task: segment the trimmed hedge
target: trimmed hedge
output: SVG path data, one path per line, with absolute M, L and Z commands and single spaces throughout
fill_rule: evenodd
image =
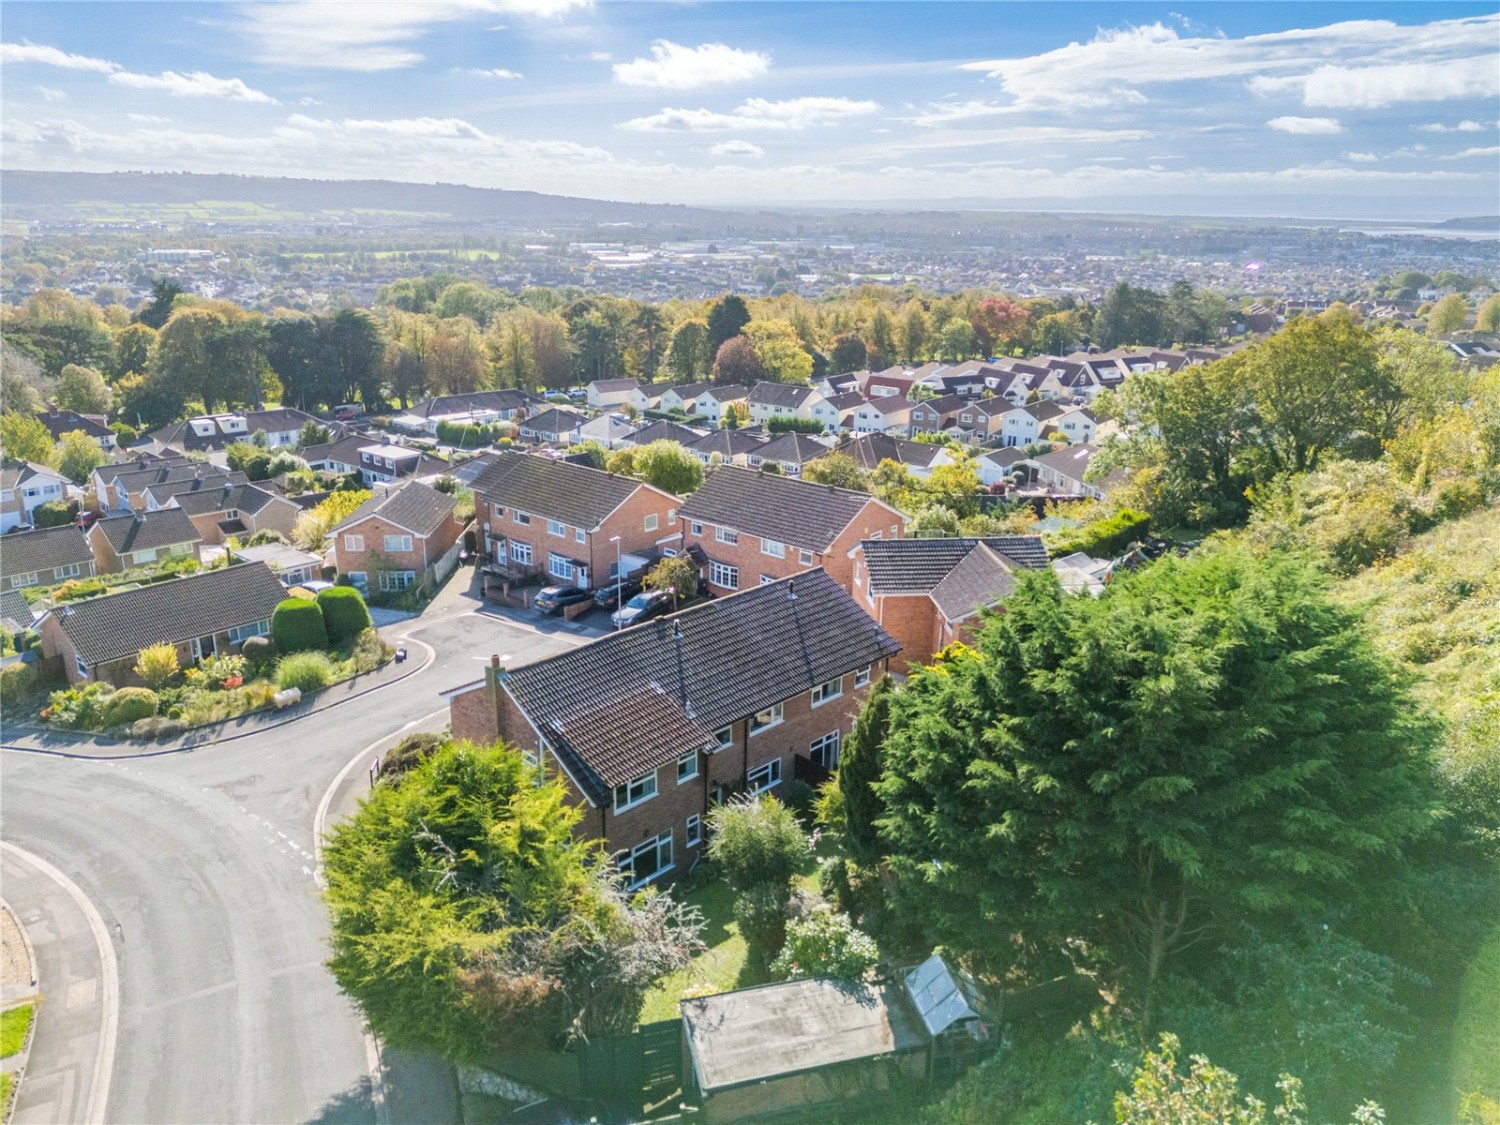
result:
M 337 586 L 320 592 L 317 596 L 316 603 L 322 613 L 329 640 L 335 644 L 354 638 L 372 625 L 372 620 L 363 598 L 357 588 L 350 586 Z
M 1122 509 L 1113 516 L 1095 521 L 1055 539 L 1051 548 L 1052 557 L 1060 557 L 1080 551 L 1095 557 L 1112 555 L 1145 536 L 1149 527 L 1150 517 L 1145 513 L 1129 509 Z
M 141 687 L 125 687 L 117 690 L 105 701 L 102 712 L 103 726 L 110 727 L 130 723 L 155 716 L 159 708 L 159 698 L 153 690 Z
M 311 650 L 322 650 L 328 647 L 328 637 L 322 611 L 316 601 L 296 598 L 288 598 L 280 603 L 273 613 L 271 624 L 271 635 L 277 650 L 283 654 Z

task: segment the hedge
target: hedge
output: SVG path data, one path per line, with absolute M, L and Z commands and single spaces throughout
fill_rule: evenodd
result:
M 38 682 L 38 673 L 32 664 L 17 662 L 0 669 L 0 702 L 9 705 L 16 703 L 34 690 Z
M 826 429 L 824 424 L 815 420 L 781 416 L 769 418 L 766 425 L 767 431 L 771 433 L 784 433 L 791 432 L 809 434 L 823 434 Z
M 1054 558 L 1082 551 L 1092 556 L 1107 556 L 1115 554 L 1146 535 L 1151 518 L 1145 513 L 1129 509 L 1122 509 L 1113 516 L 1095 521 L 1057 538 L 1050 547 Z
M 328 637 L 323 614 L 316 601 L 296 598 L 288 598 L 280 603 L 273 613 L 271 624 L 272 639 L 278 651 L 285 654 L 307 650 L 321 650 L 328 647 Z
M 115 691 L 104 703 L 102 714 L 103 726 L 110 727 L 130 723 L 157 715 L 159 707 L 159 698 L 153 690 L 141 687 L 125 687 Z
M 320 592 L 317 596 L 316 603 L 323 615 L 329 640 L 335 644 L 358 637 L 361 632 L 372 626 L 372 620 L 363 598 L 356 587 L 350 586 L 337 586 Z

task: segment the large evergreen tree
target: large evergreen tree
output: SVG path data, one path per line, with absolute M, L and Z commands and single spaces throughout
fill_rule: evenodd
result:
M 872 686 L 862 710 L 843 746 L 837 776 L 837 782 L 842 798 L 846 847 L 851 858 L 863 865 L 875 864 L 881 857 L 881 844 L 875 820 L 885 811 L 874 787 L 883 774 L 884 745 L 889 727 L 893 682 L 887 674 Z
M 727 294 L 713 305 L 708 314 L 706 350 L 708 355 L 715 356 L 723 344 L 741 333 L 750 320 L 750 313 L 744 299 L 736 294 Z

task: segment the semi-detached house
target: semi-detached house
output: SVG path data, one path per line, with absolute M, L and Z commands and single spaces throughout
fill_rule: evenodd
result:
M 483 679 L 446 692 L 454 737 L 484 743 L 501 737 L 566 785 L 572 803 L 584 810 L 578 834 L 602 840 L 634 887 L 688 870 L 701 852 L 710 808 L 740 792 L 778 792 L 796 776 L 820 778 L 837 765 L 842 744 L 872 682 L 881 676 L 899 646 L 820 568 L 624 630 L 545 660 L 505 670 L 494 656 Z
M 93 555 L 97 573 L 103 574 L 156 564 L 183 557 L 199 558 L 201 537 L 188 514 L 177 508 L 167 508 L 156 511 L 142 511 L 95 521 L 86 532 Z
M 685 551 L 704 558 L 707 584 L 715 594 L 725 594 L 788 577 L 813 567 L 822 567 L 837 584 L 849 590 L 853 573 L 850 553 L 861 539 L 880 537 L 899 538 L 907 522 L 903 514 L 869 494 L 724 465 L 708 474 L 700 489 L 683 502 L 679 514 Z
M 474 479 L 476 518 L 483 535 L 483 551 L 492 564 L 515 576 L 543 573 L 550 579 L 586 587 L 605 584 L 620 569 L 628 575 L 646 565 L 679 539 L 676 515 L 679 497 L 633 479 L 569 462 L 504 451 Z
M 454 515 L 456 502 L 453 496 L 416 481 L 408 481 L 398 486 L 377 486 L 381 489 L 332 530 L 333 558 L 340 575 L 348 577 L 362 591 L 398 592 L 442 578 L 439 569 L 447 563 L 462 526 Z
M 0 590 L 19 590 L 34 586 L 53 586 L 73 578 L 92 577 L 95 571 L 94 559 L 87 540 L 79 529 L 70 524 L 61 526 L 7 535 L 0 539 Z
M 30 462 L 5 460 L 0 466 L 0 531 L 9 531 L 14 528 L 32 523 L 35 509 L 48 502 L 65 500 L 67 495 L 67 481 L 56 471 Z

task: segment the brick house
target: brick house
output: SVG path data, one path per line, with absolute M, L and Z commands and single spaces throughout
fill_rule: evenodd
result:
M 0 532 L 32 523 L 34 510 L 47 502 L 67 500 L 68 481 L 53 469 L 23 461 L 4 460 L 0 465 Z
M 577 832 L 603 841 L 634 887 L 688 870 L 702 852 L 704 822 L 712 806 L 742 791 L 778 793 L 795 776 L 821 777 L 836 766 L 843 741 L 873 680 L 878 679 L 899 646 L 821 569 L 629 628 L 543 661 L 504 670 L 495 655 L 482 680 L 447 691 L 453 736 L 482 743 L 502 738 L 565 782 L 572 802 L 585 812 Z
M 207 486 L 172 492 L 162 506 L 179 508 L 187 513 L 201 536 L 204 544 L 219 545 L 229 536 L 245 538 L 262 531 L 275 531 L 290 537 L 303 509 L 295 502 L 251 484 L 222 484 L 215 482 Z M 156 491 L 152 488 L 148 493 L 148 509 L 157 505 Z
M 380 489 L 331 531 L 333 561 L 341 576 L 346 576 L 362 591 L 396 592 L 440 579 L 439 568 L 454 545 L 462 528 L 454 513 L 456 502 L 453 496 L 416 481 Z
M 95 561 L 87 539 L 81 531 L 72 524 L 7 535 L 0 542 L 0 590 L 19 590 L 34 586 L 53 586 L 70 579 L 92 577 L 95 572 Z
M 912 406 L 909 417 L 910 430 L 913 435 L 922 432 L 938 432 L 952 427 L 971 404 L 967 399 L 954 393 L 943 397 L 917 402 Z
M 835 582 L 849 590 L 854 572 L 849 554 L 861 539 L 880 537 L 900 538 L 907 517 L 867 493 L 841 489 L 782 476 L 723 466 L 708 474 L 702 487 L 682 503 L 678 516 L 683 534 L 682 549 L 703 554 L 708 587 L 719 595 L 788 577 L 813 567 L 822 567 Z
M 96 520 L 86 531 L 97 573 L 104 574 L 155 564 L 182 557 L 200 558 L 201 536 L 187 513 L 177 508 L 167 508 L 152 512 L 143 511 Z
M 999 536 L 980 539 L 933 539 L 867 540 L 858 545 L 855 556 L 855 601 L 901 645 L 902 652 L 891 663 L 892 671 L 902 673 L 931 661 L 934 654 L 955 641 L 971 642 L 981 622 L 981 612 L 998 604 L 1014 589 L 1016 571 L 1048 567 L 1048 556 L 1039 536 Z
M 248 637 L 269 634 L 271 615 L 287 593 L 276 577 L 263 563 L 247 563 L 185 576 L 95 598 L 74 602 L 48 612 L 40 624 L 43 657 L 58 661 L 71 684 L 97 680 L 124 686 L 137 681 L 132 670 L 141 649 L 166 642 L 176 646 L 180 665 L 187 668 L 204 655 L 232 651 Z
M 639 569 L 679 538 L 676 515 L 680 500 L 676 496 L 636 480 L 576 464 L 505 451 L 474 480 L 476 511 L 486 557 L 512 575 L 543 573 L 548 579 L 588 587 L 604 584 L 615 573 L 617 562 L 627 574 Z

